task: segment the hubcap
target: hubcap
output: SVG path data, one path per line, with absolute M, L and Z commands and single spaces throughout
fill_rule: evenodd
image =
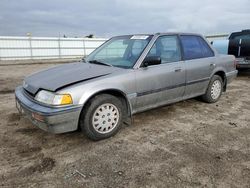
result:
M 211 90 L 211 96 L 214 100 L 218 98 L 220 95 L 222 86 L 220 81 L 219 80 L 215 80 L 212 85 Z
M 102 134 L 105 134 L 110 132 L 117 126 L 119 119 L 119 112 L 116 106 L 112 104 L 108 103 L 107 103 L 99 106 L 95 111 L 93 115 L 92 122 L 92 124 L 95 130 L 96 131 Z

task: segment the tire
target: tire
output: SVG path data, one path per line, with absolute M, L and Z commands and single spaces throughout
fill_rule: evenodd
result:
M 122 103 L 118 98 L 108 94 L 100 94 L 102 95 L 98 95 L 93 98 L 87 103 L 86 107 L 82 112 L 80 119 L 80 125 L 81 129 L 86 136 L 92 140 L 96 141 L 108 138 L 114 135 L 118 132 L 122 125 L 123 113 L 124 112 L 123 108 Z
M 211 79 L 208 86 L 206 93 L 202 96 L 202 100 L 208 103 L 214 103 L 218 101 L 221 96 L 223 89 L 223 81 L 221 77 L 217 75 L 214 75 Z

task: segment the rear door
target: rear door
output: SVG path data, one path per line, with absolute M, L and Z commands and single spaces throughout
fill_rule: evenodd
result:
M 181 35 L 180 37 L 183 49 L 183 56 L 185 61 L 186 67 L 186 86 L 185 91 L 184 98 L 189 98 L 203 94 L 204 94 L 208 85 L 211 73 L 216 66 L 216 60 L 214 56 L 214 52 L 213 51 L 207 43 L 202 37 L 194 35 Z

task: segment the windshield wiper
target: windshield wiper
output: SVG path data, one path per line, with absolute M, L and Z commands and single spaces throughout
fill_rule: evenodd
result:
M 97 64 L 101 65 L 110 66 L 112 67 L 113 65 L 99 61 L 100 60 L 91 60 L 87 62 L 95 64 Z

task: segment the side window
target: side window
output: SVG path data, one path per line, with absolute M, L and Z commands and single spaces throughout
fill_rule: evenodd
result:
M 184 58 L 185 60 L 189 60 L 193 59 L 202 58 L 203 56 L 203 54 L 201 46 L 198 38 L 195 36 L 181 35 L 183 36 L 180 36 L 183 48 Z
M 155 42 L 155 43 L 149 52 L 147 56 L 160 56 L 162 61 L 162 63 L 167 63 L 179 61 L 181 60 L 181 54 L 180 47 L 178 41 L 178 37 L 176 36 L 160 36 Z
M 202 49 L 203 53 L 203 57 L 213 57 L 214 55 L 214 53 L 207 43 L 203 38 L 199 37 L 198 36 Z
M 212 50 L 205 41 L 201 37 L 197 36 L 187 35 L 182 35 L 184 36 L 180 36 L 183 48 L 184 55 L 184 59 L 187 60 L 196 59 L 201 58 L 210 57 L 214 56 L 214 52 Z

